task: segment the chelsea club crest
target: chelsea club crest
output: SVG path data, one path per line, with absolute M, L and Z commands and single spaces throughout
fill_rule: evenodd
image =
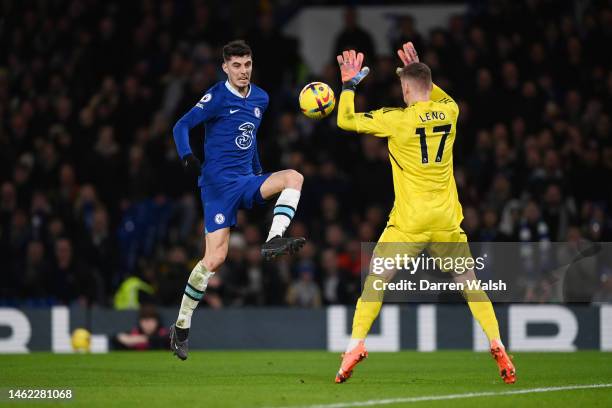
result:
M 220 225 L 224 223 L 225 219 L 224 215 L 221 213 L 217 213 L 214 218 L 216 223 L 216 224 Z
M 255 107 L 254 110 L 254 115 L 258 118 L 262 117 L 261 116 L 261 111 L 259 107 Z

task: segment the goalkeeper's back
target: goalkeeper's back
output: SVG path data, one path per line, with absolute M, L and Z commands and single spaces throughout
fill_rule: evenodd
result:
M 365 113 L 354 113 L 354 93 L 350 91 L 343 92 L 340 99 L 338 119 L 338 124 L 341 128 L 388 138 L 389 156 L 392 166 L 395 196 L 394 207 L 390 216 L 389 224 L 407 232 L 450 231 L 458 229 L 463 217 L 453 174 L 453 146 L 456 134 L 456 126 L 459 110 L 454 100 L 434 84 L 430 100 L 414 102 L 405 108 L 385 108 Z
M 417 102 L 385 119 L 390 124 L 391 132 L 388 145 L 392 164 L 396 200 L 391 218 L 398 223 L 399 228 L 408 231 L 456 230 L 463 219 L 461 206 L 459 202 L 453 172 L 453 146 L 455 141 L 458 112 L 458 105 L 440 89 L 434 86 L 432 100 L 425 102 Z

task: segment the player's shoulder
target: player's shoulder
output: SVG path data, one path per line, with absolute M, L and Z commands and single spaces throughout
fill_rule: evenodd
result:
M 262 88 L 258 86 L 255 84 L 251 83 L 251 92 L 253 97 L 260 98 L 266 102 L 266 104 L 269 100 L 269 96 L 267 92 Z
M 436 106 L 439 110 L 440 109 L 446 110 L 456 115 L 459 113 L 459 108 L 457 103 L 452 99 L 448 97 L 445 97 L 439 100 L 433 101 L 432 101 Z
M 405 109 L 400 107 L 383 107 L 377 110 L 369 113 L 374 116 L 376 116 L 381 119 L 385 119 L 386 120 L 391 119 L 395 119 L 403 115 Z
M 399 114 L 403 113 L 405 108 L 397 107 L 384 107 L 379 110 L 381 110 L 383 114 L 391 114 L 389 115 Z
M 219 81 L 207 90 L 207 93 L 210 93 L 218 99 L 222 99 L 226 97 L 229 93 L 229 91 L 227 88 L 225 81 Z
M 432 100 L 424 102 L 421 102 L 410 105 L 407 109 L 417 116 L 420 116 L 429 112 L 438 112 L 446 116 L 452 117 L 456 118 L 458 114 L 458 107 L 456 103 L 451 99 L 450 101 L 444 101 Z
M 225 91 L 225 87 L 223 81 L 220 81 L 215 84 L 206 90 L 200 100 L 196 105 L 197 107 L 203 108 L 205 104 L 214 106 L 219 104 L 225 97 L 226 92 Z

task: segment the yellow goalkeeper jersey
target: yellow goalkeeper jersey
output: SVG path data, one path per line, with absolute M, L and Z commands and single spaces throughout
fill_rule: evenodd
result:
M 453 171 L 453 146 L 456 134 L 456 127 L 459 110 L 455 101 L 441 89 L 434 84 L 430 101 L 417 102 L 405 108 L 386 108 L 364 113 L 354 113 L 354 92 L 349 90 L 342 92 L 338 108 L 338 126 L 343 129 L 388 138 L 389 158 L 392 166 L 395 200 L 388 224 L 407 232 L 449 231 L 458 229 L 463 218 L 462 208 L 459 202 Z

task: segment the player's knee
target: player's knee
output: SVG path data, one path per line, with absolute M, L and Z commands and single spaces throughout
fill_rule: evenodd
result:
M 225 260 L 226 256 L 226 251 L 218 250 L 206 255 L 204 261 L 206 268 L 210 271 L 215 271 L 222 265 Z
M 216 271 L 223 263 L 226 257 L 222 256 L 211 256 L 206 260 L 209 261 L 205 263 L 208 270 L 212 271 Z
M 292 188 L 301 189 L 304 180 L 304 176 L 302 174 L 295 170 L 288 170 L 286 178 L 286 187 Z

